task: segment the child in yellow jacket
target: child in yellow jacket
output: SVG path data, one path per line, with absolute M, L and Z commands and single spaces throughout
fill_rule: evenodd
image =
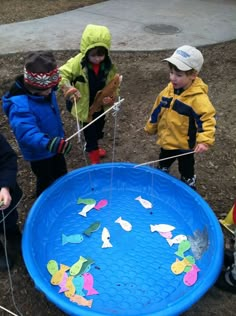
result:
M 213 144 L 215 140 L 215 127 L 216 123 L 215 116 L 215 110 L 208 96 L 208 87 L 198 76 L 204 61 L 202 54 L 199 50 L 192 46 L 184 45 L 176 50 L 170 58 L 163 59 L 169 63 L 170 75 L 170 82 L 158 96 L 152 109 L 150 117 L 144 129 L 149 134 L 157 134 L 158 139 L 157 144 L 161 147 L 159 159 L 168 158 L 159 162 L 159 168 L 167 173 L 176 158 L 170 158 L 178 155 L 185 154 L 177 158 L 181 180 L 194 189 L 196 189 L 196 177 L 194 169 L 194 154 L 186 154 L 189 152 L 195 152 L 199 153 L 207 151 Z

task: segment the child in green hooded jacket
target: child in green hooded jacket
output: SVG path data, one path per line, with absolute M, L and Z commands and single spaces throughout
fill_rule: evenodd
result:
M 97 92 L 102 90 L 114 77 L 117 72 L 116 68 L 109 55 L 109 51 L 111 46 L 111 35 L 109 29 L 104 26 L 88 24 L 84 30 L 81 38 L 80 47 L 80 53 L 70 59 L 59 69 L 61 77 L 61 81 L 59 87 L 62 91 L 66 100 L 67 108 L 76 119 L 81 123 L 82 127 L 86 126 L 89 122 L 89 109 L 93 103 L 96 96 Z M 106 156 L 106 151 L 99 147 L 98 141 L 103 138 L 103 131 L 105 123 L 105 116 L 103 116 L 83 130 L 86 143 L 86 149 L 91 163 L 96 164 L 100 162 L 100 158 Z M 114 99 L 109 96 L 103 98 L 103 105 L 110 106 L 114 105 Z M 93 120 L 102 114 L 104 111 L 103 106 L 102 109 L 92 115 Z

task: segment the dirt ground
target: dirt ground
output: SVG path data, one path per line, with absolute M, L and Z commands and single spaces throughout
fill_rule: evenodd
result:
M 205 59 L 205 63 L 200 75 L 209 87 L 209 95 L 217 111 L 217 121 L 216 142 L 213 148 L 204 154 L 196 156 L 196 171 L 198 179 L 197 185 L 199 194 L 208 202 L 218 218 L 224 217 L 233 205 L 236 189 L 236 126 L 235 122 L 236 112 L 236 94 L 235 90 L 236 76 L 236 57 L 234 53 L 236 49 L 236 41 L 233 41 L 210 46 L 200 47 Z M 123 81 L 121 89 L 121 97 L 125 99 L 117 116 L 115 146 L 114 139 L 115 122 L 113 116 L 108 114 L 103 144 L 109 153 L 103 162 L 111 161 L 114 150 L 114 161 L 125 161 L 141 163 L 158 159 L 159 149 L 155 143 L 155 137 L 147 136 L 143 131 L 143 127 L 148 117 L 152 105 L 158 93 L 168 83 L 168 68 L 160 61 L 170 55 L 172 51 L 148 52 L 112 52 L 112 58 L 119 68 L 119 72 L 123 75 Z M 14 299 L 19 310 L 24 315 L 46 316 L 45 315 L 59 316 L 65 315 L 46 299 L 44 295 L 36 290 L 27 272 L 22 259 L 21 258 L 11 274 L 14 292 Z M 34 193 L 35 181 L 28 164 L 23 160 L 6 118 L 1 111 L 0 130 L 7 138 L 19 155 L 19 173 L 18 180 L 24 192 L 24 198 L 19 208 L 19 225 L 23 229 L 25 219 L 35 199 Z M 236 301 L 234 296 L 212 287 L 190 310 L 184 313 L 185 316 L 200 315 L 235 315 Z M 22 73 L 24 58 L 23 54 L 0 55 L 0 95 L 6 92 L 17 74 Z M 0 272 L 0 305 L 16 313 L 10 289 L 9 276 Z M 72 151 L 67 158 L 68 169 L 72 170 L 86 165 L 87 161 L 75 136 L 72 140 L 73 146 Z M 58 99 L 66 133 L 68 137 L 76 131 L 76 125 L 74 121 L 66 110 L 63 98 L 59 94 Z M 55 55 L 60 66 L 68 59 L 78 51 L 56 51 Z M 35 18 L 35 9 L 33 5 L 27 8 L 26 19 Z M 68 1 L 53 1 L 59 3 L 77 3 L 77 7 L 82 4 L 94 3 L 96 1 Z M 15 21 L 13 12 L 12 19 L 8 13 L 8 19 L 2 20 L 2 12 L 7 12 L 1 9 L 0 21 L 4 23 Z M 228 246 L 229 235 L 225 232 L 226 241 Z M 0 315 L 4 316 L 9 314 L 0 310 Z M 36 5 L 37 1 L 24 1 Z M 174 167 L 173 174 L 177 176 L 176 167 Z M 71 8 L 65 5 L 62 11 Z M 8 1 L 18 4 L 20 1 Z M 4 0 L 3 5 L 9 2 Z M 43 1 L 49 3 L 52 1 Z M 48 10 L 49 14 L 53 12 Z

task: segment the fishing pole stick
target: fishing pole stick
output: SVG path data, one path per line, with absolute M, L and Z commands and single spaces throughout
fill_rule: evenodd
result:
M 140 166 L 147 165 L 162 161 L 174 158 L 180 157 L 186 155 L 192 154 L 196 152 L 195 151 L 192 151 L 188 152 L 181 154 L 165 158 L 159 159 L 154 161 L 150 161 L 145 163 L 139 164 L 133 167 L 136 168 Z
M 121 104 L 125 99 L 123 99 L 125 98 L 121 99 L 117 102 L 114 103 L 113 106 L 112 106 L 99 116 L 92 121 L 82 128 L 66 139 L 66 141 L 69 141 L 70 140 L 75 136 L 80 133 L 85 129 L 96 121 L 110 111 L 114 108 Z

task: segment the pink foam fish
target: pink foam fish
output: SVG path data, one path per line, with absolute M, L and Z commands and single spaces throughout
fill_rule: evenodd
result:
M 60 283 L 59 284 L 60 289 L 59 292 L 60 293 L 70 290 L 66 287 L 66 281 L 67 283 L 68 276 L 66 272 L 64 272 L 63 277 Z
M 194 285 L 196 283 L 198 275 L 196 274 L 201 270 L 196 266 L 198 265 L 193 264 L 191 270 L 185 274 L 183 281 L 185 285 L 190 286 Z
M 104 207 L 107 206 L 108 202 L 108 200 L 104 199 L 102 200 L 100 200 L 94 207 L 94 209 L 99 210 Z
M 172 246 L 174 244 L 180 244 L 183 240 L 187 240 L 187 236 L 185 235 L 180 234 L 180 235 L 175 236 L 174 238 L 170 239 L 172 237 L 168 238 L 167 237 L 167 241 L 170 246 Z
M 100 293 L 95 289 L 94 290 L 93 284 L 94 286 L 94 279 L 92 275 L 93 274 L 87 273 L 85 273 L 82 275 L 84 279 L 84 282 L 83 289 L 87 290 L 87 294 L 85 295 L 95 295 Z
M 135 200 L 138 200 L 143 207 L 147 209 L 152 208 L 152 203 L 149 201 L 145 199 L 144 200 L 141 196 L 137 196 L 139 197 L 135 198 Z
M 103 248 L 111 248 L 112 246 L 112 244 L 110 242 L 110 234 L 107 228 L 105 227 L 104 227 L 102 232 L 102 236 L 101 238 L 103 242 L 102 247 Z
M 172 232 L 170 231 L 168 232 L 159 232 L 160 235 L 168 240 L 168 239 L 172 238 Z

